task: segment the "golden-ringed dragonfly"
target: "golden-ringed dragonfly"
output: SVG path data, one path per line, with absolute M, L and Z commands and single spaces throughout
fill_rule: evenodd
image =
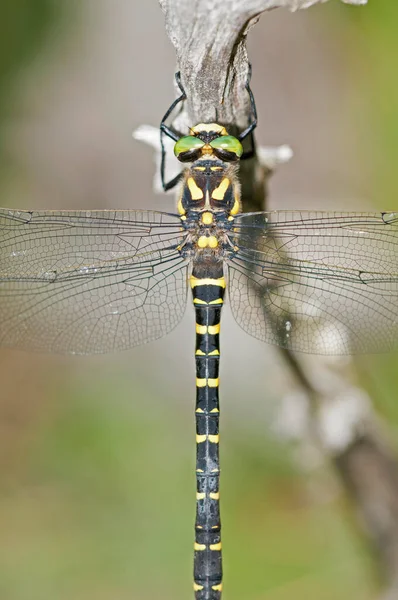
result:
M 34 212 L 0 209 L 0 346 L 42 351 L 87 354 L 124 350 L 160 338 L 172 330 L 183 316 L 187 302 L 187 288 L 191 288 L 196 324 L 196 512 L 194 554 L 194 591 L 196 600 L 220 600 L 222 589 L 221 532 L 219 505 L 219 401 L 220 317 L 227 290 L 230 309 L 240 327 L 255 338 L 295 351 L 324 354 L 386 351 L 395 347 L 398 336 L 398 213 L 355 213 L 288 211 L 241 213 L 238 162 L 253 152 L 243 152 L 242 141 L 253 132 L 256 122 L 254 99 L 247 84 L 253 109 L 251 123 L 237 138 L 218 123 L 201 123 L 182 136 L 164 123 L 177 103 L 185 99 L 184 90 L 167 112 L 161 124 L 161 132 L 175 139 L 175 156 L 187 166 L 171 182 L 165 182 L 162 160 L 162 178 L 165 190 L 180 183 L 176 214 L 143 210 L 67 211 Z

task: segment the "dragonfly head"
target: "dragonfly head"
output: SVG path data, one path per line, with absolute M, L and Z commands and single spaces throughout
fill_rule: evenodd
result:
M 190 135 L 181 137 L 176 143 L 174 149 L 174 154 L 180 162 L 193 162 L 204 156 L 208 157 L 213 156 L 223 161 L 230 162 L 234 162 L 239 160 L 243 153 L 243 148 L 241 143 L 236 137 L 229 135 L 224 127 L 216 123 L 201 123 L 190 129 Z

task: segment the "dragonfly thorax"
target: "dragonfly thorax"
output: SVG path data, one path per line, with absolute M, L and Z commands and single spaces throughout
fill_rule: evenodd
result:
M 221 161 L 214 157 L 200 158 L 185 170 L 183 182 L 178 203 L 178 213 L 187 218 L 197 218 L 198 213 L 210 211 L 226 218 L 237 214 L 240 210 L 240 188 L 237 176 L 237 166 Z
M 206 268 L 212 269 L 211 265 L 229 258 L 236 250 L 231 239 L 234 217 L 228 217 L 226 213 L 222 212 L 216 212 L 209 210 L 195 213 L 191 212 L 188 217 L 184 216 L 181 217 L 184 228 L 187 232 L 184 242 L 179 249 L 181 254 L 189 260 L 194 260 L 195 264 L 201 263 Z

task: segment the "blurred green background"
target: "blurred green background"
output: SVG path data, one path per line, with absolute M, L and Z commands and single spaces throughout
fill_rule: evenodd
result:
M 194 379 L 192 314 L 189 309 L 183 323 L 166 339 L 118 356 L 80 358 L 29 355 L 1 350 L 0 357 L 0 597 L 5 600 L 161 600 L 190 599 L 194 508 Z M 130 139 L 132 129 L 145 122 L 156 125 L 173 97 L 174 54 L 163 28 L 163 17 L 157 3 L 112 0 L 10 0 L 3 2 L 0 24 L 0 205 L 21 208 L 143 207 L 172 210 L 173 198 L 153 195 L 153 159 L 151 150 Z M 398 85 L 396 77 L 398 6 L 395 0 L 379 0 L 359 9 L 333 2 L 294 14 L 280 10 L 264 15 L 249 37 L 249 48 L 260 121 L 257 138 L 263 144 L 291 143 L 296 157 L 272 178 L 270 207 L 398 210 L 395 194 L 398 153 Z M 223 332 L 222 403 L 222 495 L 225 597 L 231 600 L 341 600 L 374 598 L 378 587 L 371 558 L 333 471 L 321 461 L 306 469 L 297 457 L 297 447 L 276 434 L 273 425 L 285 384 L 285 371 L 275 352 L 242 334 L 227 313 Z M 393 430 L 398 422 L 396 355 L 363 358 L 359 365 L 362 381 Z

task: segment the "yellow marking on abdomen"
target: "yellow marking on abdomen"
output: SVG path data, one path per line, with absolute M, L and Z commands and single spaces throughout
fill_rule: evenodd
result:
M 207 354 L 201 350 L 199 348 L 195 353 L 196 356 L 220 356 L 220 352 L 217 350 L 215 350 Z
M 203 192 L 196 183 L 192 176 L 187 179 L 187 183 L 192 199 L 195 200 L 199 200 L 203 198 Z
M 195 412 L 198 413 L 204 413 L 203 409 L 199 408 L 197 408 Z
M 223 200 L 226 192 L 230 184 L 230 179 L 226 177 L 222 179 L 222 180 L 218 187 L 213 190 L 212 194 L 212 198 L 215 200 Z
M 209 546 L 210 550 L 215 551 L 221 551 L 222 547 L 221 541 L 220 543 L 214 544 L 213 544 Z
M 200 285 L 211 285 L 218 286 L 224 288 L 226 287 L 226 282 L 224 277 L 218 278 L 217 279 L 207 278 L 200 279 L 193 276 L 190 277 L 190 282 L 191 288 L 193 288 Z
M 203 335 L 207 333 L 207 329 L 208 329 L 206 325 L 202 325 L 196 324 L 196 332 L 197 334 L 201 334 Z
M 219 443 L 219 435 L 203 434 L 201 435 L 197 434 L 196 437 L 196 443 L 198 444 L 203 443 L 208 439 L 211 443 L 215 443 L 215 444 Z
M 204 544 L 199 544 L 195 542 L 194 545 L 194 550 L 197 551 L 204 551 L 206 549 L 206 545 Z
M 204 589 L 204 586 L 200 585 L 195 582 L 194 581 L 193 588 L 196 593 L 196 591 L 200 591 Z M 214 586 L 212 587 L 216 587 L 218 586 Z
M 193 302 L 194 304 L 207 305 L 214 305 L 223 304 L 223 299 L 221 298 L 208 302 L 205 301 L 201 299 L 195 298 L 194 297 Z
M 219 413 L 219 409 L 217 408 L 215 408 L 211 410 L 210 413 Z
M 210 498 L 215 500 L 219 500 L 220 496 L 220 493 L 218 492 L 211 492 L 209 495 Z
M 196 499 L 199 500 L 203 500 L 206 496 L 206 494 L 204 492 L 200 493 L 198 492 L 196 495 Z
M 214 388 L 219 386 L 219 378 L 211 379 L 210 377 L 209 379 L 203 378 L 196 378 L 196 387 L 203 388 L 201 387 L 206 387 L 206 385 L 211 388 Z
M 213 379 L 209 378 L 208 380 L 207 378 L 207 383 L 208 387 L 213 388 L 218 387 L 219 385 L 219 378 L 215 378 Z
M 212 335 L 220 333 L 220 324 L 216 324 L 218 325 L 209 326 L 207 327 L 208 331 L 208 333 Z
M 212 586 L 212 590 L 216 591 L 220 591 L 221 592 L 223 588 L 223 586 L 221 582 L 220 584 Z

